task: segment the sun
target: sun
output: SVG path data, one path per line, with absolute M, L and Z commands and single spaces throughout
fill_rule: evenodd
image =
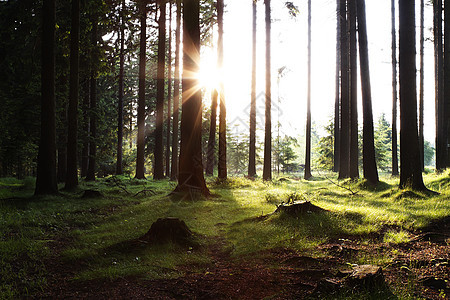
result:
M 210 90 L 219 89 L 221 75 L 220 77 L 220 71 L 217 67 L 215 63 L 211 63 L 210 61 L 206 60 L 202 60 L 200 64 L 200 69 L 198 75 L 199 83 L 201 88 L 205 88 L 206 90 Z

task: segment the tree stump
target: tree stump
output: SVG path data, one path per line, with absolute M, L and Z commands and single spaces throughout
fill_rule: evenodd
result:
M 95 190 L 85 190 L 82 196 L 80 197 L 84 199 L 87 198 L 102 198 L 103 196 L 99 191 Z
M 312 213 L 325 212 L 326 210 L 315 205 L 314 205 L 309 201 L 305 201 L 301 202 L 296 202 L 289 204 L 282 204 L 278 206 L 275 212 L 276 213 L 285 213 L 292 216 L 296 216 L 308 214 L 308 213 Z
M 153 244 L 163 244 L 168 242 L 172 242 L 176 244 L 183 245 L 187 245 L 192 246 L 196 244 L 193 239 L 193 234 L 184 221 L 180 220 L 177 218 L 160 218 L 152 224 L 150 230 L 142 237 L 139 240 L 147 242 Z
M 371 265 L 359 265 L 354 267 L 353 271 L 346 280 L 347 286 L 354 288 L 366 290 L 371 290 L 382 289 L 386 287 L 385 279 L 382 272 L 382 268 L 377 266 Z

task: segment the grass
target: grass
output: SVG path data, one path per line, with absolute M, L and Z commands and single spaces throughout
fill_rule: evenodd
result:
M 316 247 L 327 240 L 350 236 L 359 236 L 363 240 L 372 233 L 381 233 L 385 243 L 396 244 L 409 240 L 409 232 L 425 226 L 431 221 L 450 215 L 450 171 L 440 175 L 428 174 L 424 176 L 427 187 L 442 193 L 432 197 L 418 193 L 398 190 L 396 178 L 382 177 L 383 182 L 376 188 L 370 187 L 363 181 L 338 183 L 358 193 L 353 195 L 347 190 L 334 185 L 324 178 L 317 178 L 313 181 L 296 180 L 292 179 L 267 183 L 259 180 L 253 181 L 243 178 L 232 178 L 224 182 L 218 182 L 211 178 L 207 179 L 213 195 L 210 199 L 199 201 L 180 201 L 169 196 L 176 184 L 166 180 L 156 182 L 118 177 L 102 179 L 92 183 L 82 181 L 79 190 L 70 193 L 62 191 L 58 196 L 33 198 L 33 178 L 22 180 L 7 178 L 0 179 L 0 294 L 0 299 L 8 299 L 32 296 L 45 288 L 47 275 L 45 261 L 54 256 L 77 271 L 73 280 L 112 279 L 129 276 L 150 279 L 183 277 L 187 265 L 202 272 L 210 260 L 205 246 L 222 239 L 233 257 L 255 256 L 262 251 L 278 248 L 287 248 L 302 253 L 315 253 Z M 198 234 L 201 246 L 199 250 L 170 245 L 147 247 L 129 247 L 127 242 L 139 237 L 146 233 L 154 221 L 162 217 L 176 217 L 184 220 L 191 229 Z M 270 215 L 278 205 L 291 199 L 306 199 L 330 212 L 319 214 L 313 214 L 297 219 L 277 214 Z M 80 197 L 84 189 L 100 190 L 104 197 L 92 199 Z M 359 257 L 357 262 L 372 261 L 379 259 L 375 257 Z M 65 241 L 61 249 L 55 247 Z

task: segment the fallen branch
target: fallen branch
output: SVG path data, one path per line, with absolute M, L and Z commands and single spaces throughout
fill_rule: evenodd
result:
M 325 175 L 322 175 L 318 170 L 319 176 L 325 177 L 328 181 L 337 186 L 350 192 L 352 196 L 357 195 L 359 191 L 356 191 L 356 192 L 349 188 L 342 185 L 336 183 Z

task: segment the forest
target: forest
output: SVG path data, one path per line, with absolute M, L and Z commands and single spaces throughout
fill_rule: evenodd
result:
M 380 0 L 377 12 L 373 1 L 349 0 L 238 1 L 234 0 L 0 0 L 0 255 L 0 299 L 48 298 L 153 299 L 447 299 L 450 293 L 450 0 Z M 380 12 L 388 22 L 374 26 Z M 387 40 L 388 49 L 372 41 Z M 329 35 L 320 31 L 331 24 Z

